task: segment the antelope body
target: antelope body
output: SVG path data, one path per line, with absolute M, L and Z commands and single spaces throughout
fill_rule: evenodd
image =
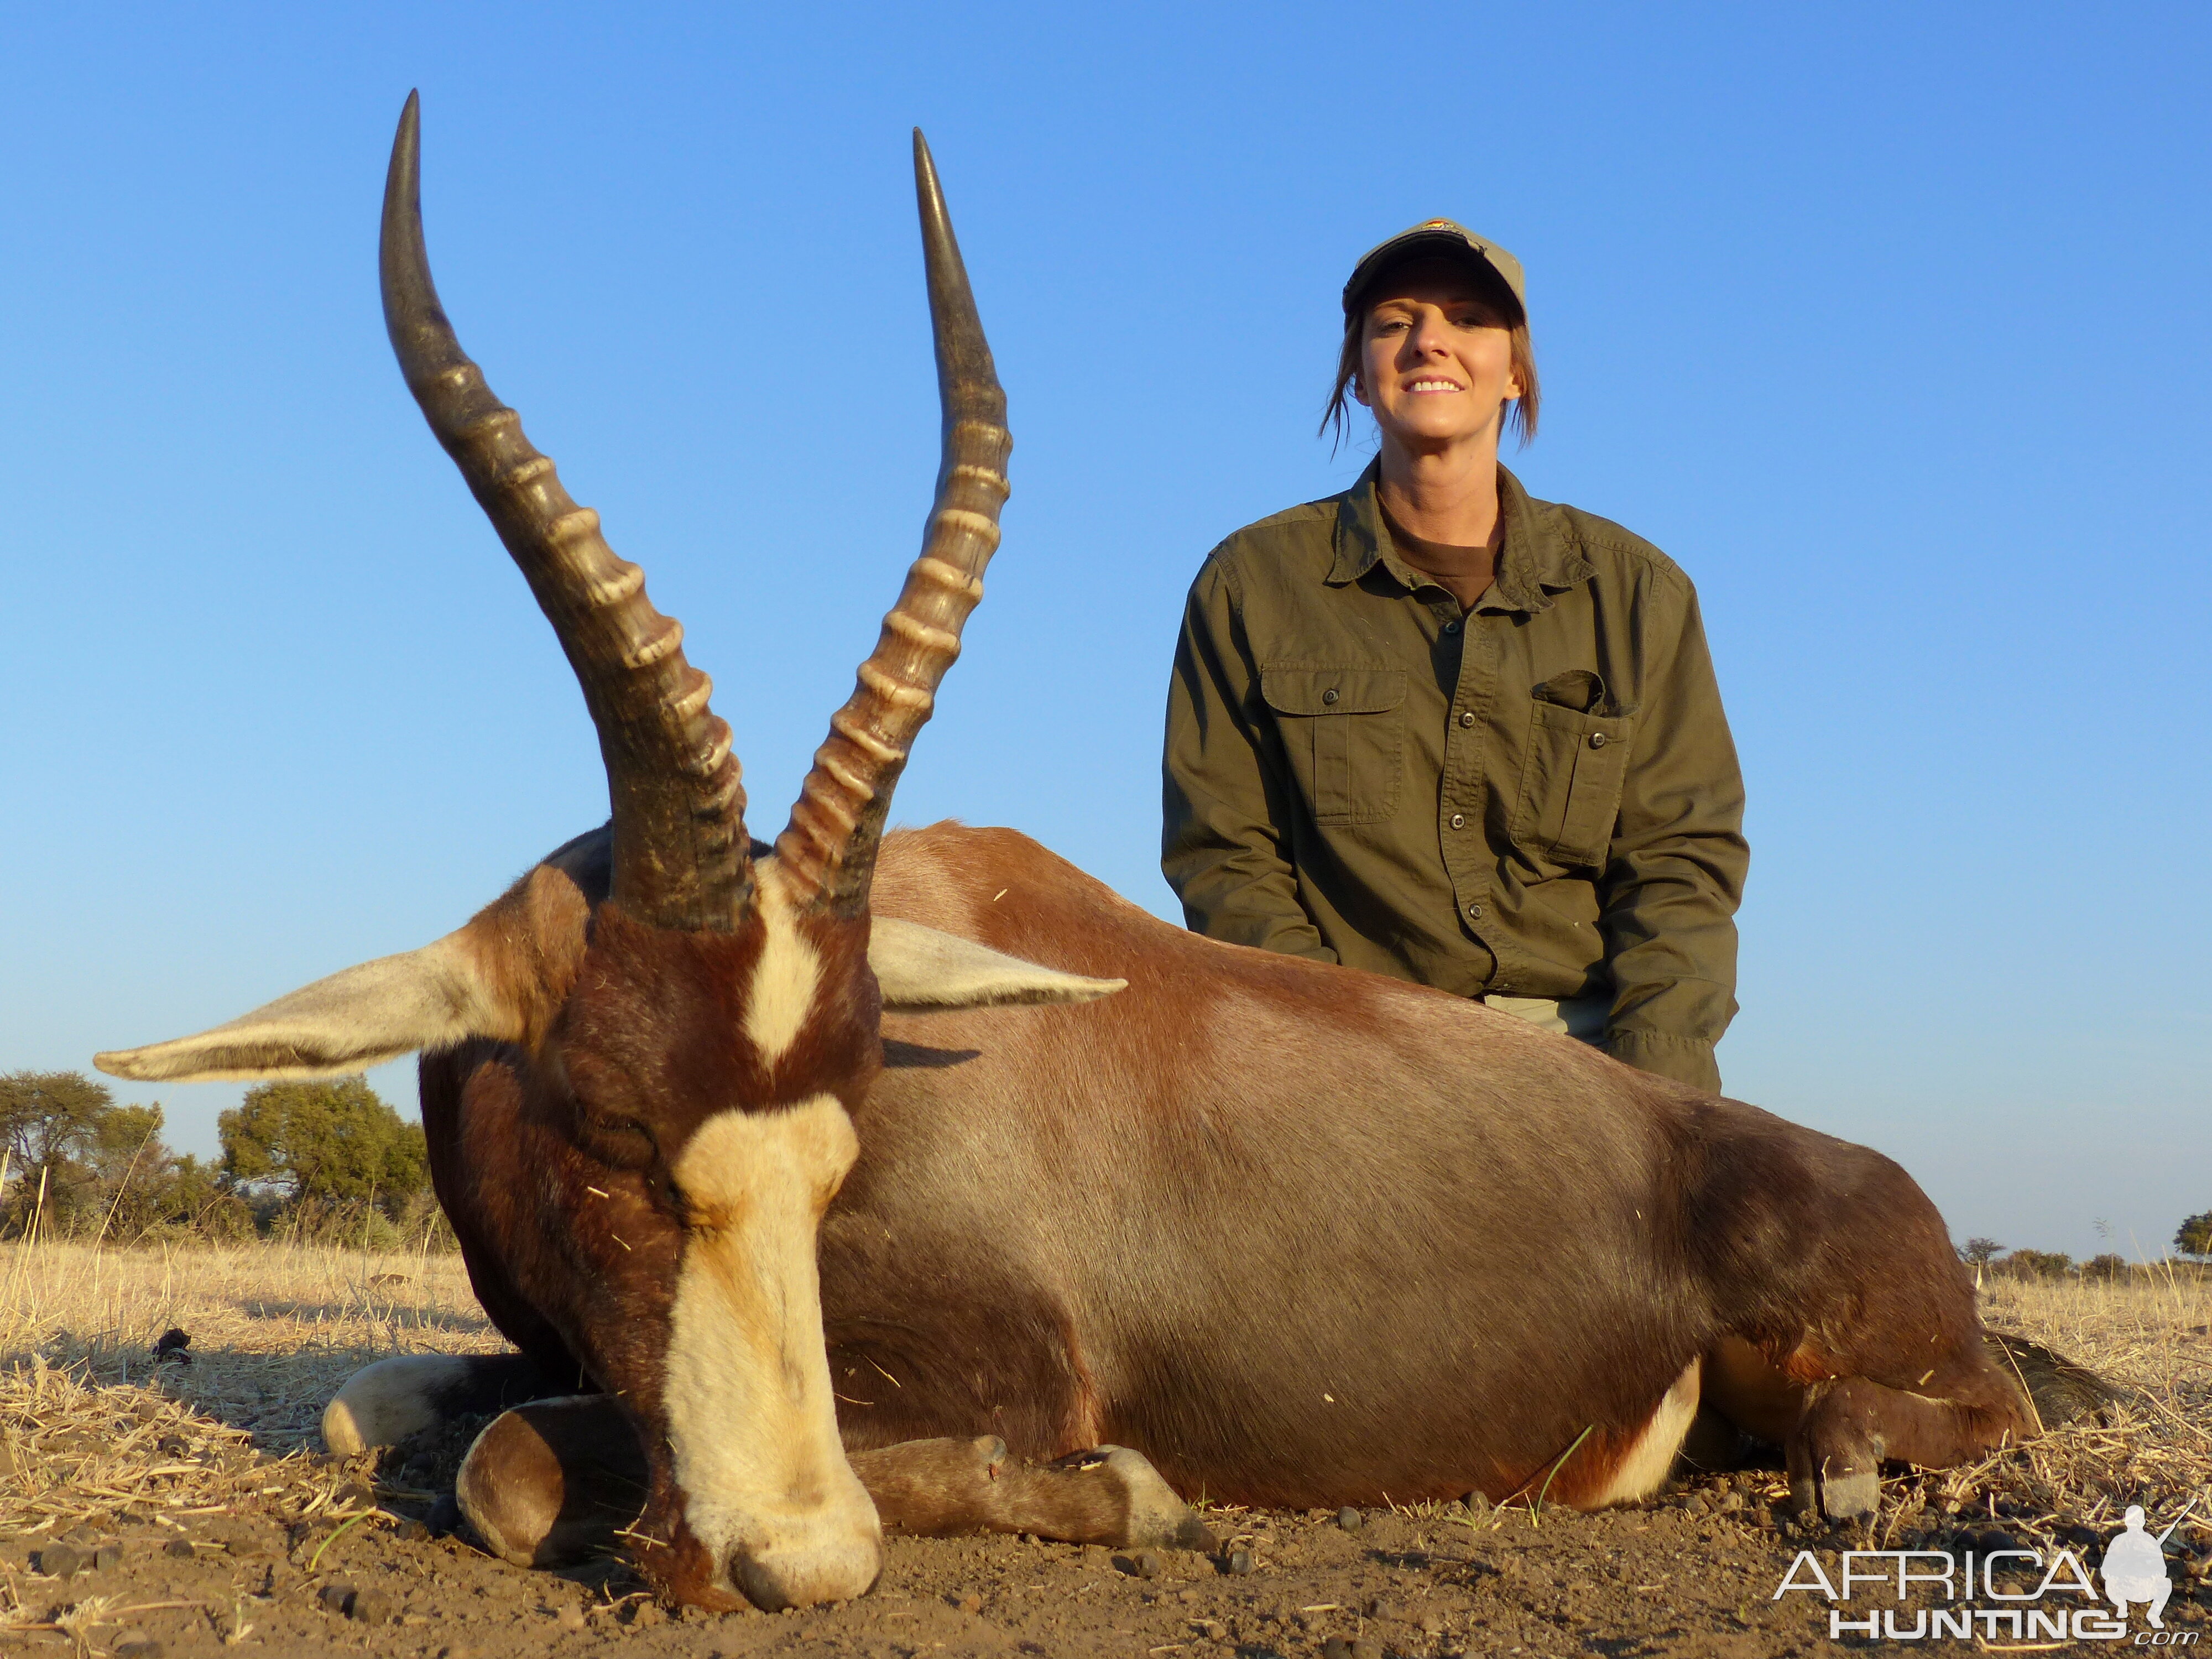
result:
M 891 789 L 977 597 L 1006 490 L 1003 403 L 926 149 L 915 152 L 946 442 L 927 544 L 773 848 L 751 842 L 728 735 L 669 622 L 489 392 L 440 311 L 422 246 L 411 97 L 386 185 L 382 264 L 387 322 L 408 382 L 526 574 L 576 670 L 601 738 L 612 821 L 552 854 L 461 930 L 416 952 L 348 970 L 201 1036 L 99 1058 L 118 1075 L 154 1078 L 319 1076 L 419 1050 L 433 1174 L 481 1301 L 518 1358 L 385 1361 L 348 1383 L 325 1422 L 340 1449 L 388 1443 L 450 1411 L 558 1395 L 495 1421 L 464 1467 L 460 1497 L 483 1535 L 516 1560 L 544 1560 L 620 1522 L 641 1565 L 675 1598 L 787 1606 L 860 1594 L 880 1571 L 880 1528 L 991 1526 L 1100 1541 L 1206 1542 L 1179 1495 L 1294 1506 L 1533 1492 L 1584 1506 L 1640 1498 L 1661 1482 L 1700 1405 L 1785 1449 L 1801 1500 L 1841 1516 L 1870 1511 L 1883 1458 L 1948 1465 L 2029 1428 L 2027 1400 L 1992 1356 L 1940 1217 L 1902 1170 L 1877 1154 L 1649 1075 L 1443 993 L 1200 939 L 1152 918 L 1018 835 L 952 825 L 882 836 Z

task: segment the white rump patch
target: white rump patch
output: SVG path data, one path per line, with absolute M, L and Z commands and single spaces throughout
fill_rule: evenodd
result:
M 798 933 L 780 880 L 763 879 L 757 886 L 764 935 L 763 951 L 754 971 L 744 1020 L 744 1033 L 758 1052 L 763 1066 L 773 1066 L 794 1043 L 814 1006 L 821 976 L 819 957 L 811 944 Z
M 448 1047 L 472 1036 L 510 1036 L 514 1018 L 497 1005 L 463 936 L 457 932 L 412 952 L 376 959 L 319 980 L 230 1022 L 196 1035 L 133 1049 L 98 1054 L 94 1063 L 112 1075 L 141 1080 L 309 1079 L 356 1072 L 416 1051 Z
M 433 1402 L 436 1395 L 466 1381 L 471 1361 L 464 1356 L 419 1355 L 392 1358 L 374 1363 L 353 1374 L 325 1409 L 321 1432 L 329 1452 L 349 1455 L 371 1448 L 393 1445 L 410 1434 L 436 1425 L 441 1419 Z
M 740 1571 L 754 1600 L 801 1604 L 857 1596 L 872 1583 L 880 1565 L 880 1530 L 873 1504 L 846 1461 L 838 1430 L 821 1322 L 817 1260 L 819 1219 L 859 1151 L 850 1119 L 835 1097 L 823 1093 L 784 1110 L 721 1112 L 696 1131 L 672 1170 L 685 1200 L 687 1236 L 670 1316 L 664 1393 L 676 1476 L 686 1494 L 685 1521 L 720 1567 Z
M 1043 967 L 921 924 L 877 915 L 872 920 L 868 959 L 881 988 L 884 1006 L 892 1010 L 951 1009 L 986 1006 L 1087 1002 L 1126 988 L 1127 981 L 1091 979 Z
M 1589 1508 L 1635 1501 L 1656 1491 L 1666 1480 L 1697 1411 L 1701 1394 L 1702 1361 L 1693 1358 L 1665 1394 L 1650 1420 L 1622 1460 L 1607 1486 L 1590 1501 Z

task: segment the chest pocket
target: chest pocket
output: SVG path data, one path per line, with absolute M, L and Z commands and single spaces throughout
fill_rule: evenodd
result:
M 1533 703 L 1519 800 L 1510 834 L 1515 843 L 1540 860 L 1567 867 L 1603 866 L 1619 811 L 1635 721 L 1633 716 L 1598 716 L 1538 700 Z
M 1262 667 L 1261 696 L 1275 715 L 1292 777 L 1321 827 L 1380 822 L 1395 815 L 1401 794 L 1403 766 L 1403 706 L 1407 690 L 1406 672 L 1398 669 L 1295 666 Z

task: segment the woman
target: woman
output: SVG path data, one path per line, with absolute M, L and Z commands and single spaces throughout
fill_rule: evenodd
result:
M 1249 525 L 1213 550 L 1192 587 L 1170 689 L 1163 866 L 1194 929 L 1223 939 L 1335 962 L 1438 987 L 1585 1040 L 1642 1069 L 1717 1091 L 1713 1048 L 1735 1012 L 1735 912 L 1747 866 L 1741 780 L 1689 580 L 1663 554 L 1617 526 L 1573 507 L 1533 500 L 1497 459 L 1504 424 L 1534 435 L 1539 394 L 1518 260 L 1451 221 L 1431 220 L 1382 244 L 1360 259 L 1343 292 L 1346 333 L 1326 425 L 1346 420 L 1346 392 L 1374 415 L 1380 453 L 1351 490 Z

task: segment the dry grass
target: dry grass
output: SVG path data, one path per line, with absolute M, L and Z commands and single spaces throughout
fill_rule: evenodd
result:
M 1942 1507 L 1995 1518 L 2040 1540 L 2063 1535 L 2069 1526 L 2108 1528 L 2131 1503 L 2143 1505 L 2155 1533 L 2194 1499 L 2196 1509 L 2181 1536 L 2212 1540 L 2212 1275 L 2139 1271 L 2126 1280 L 2106 1282 L 1988 1282 L 1984 1288 L 1984 1317 L 1995 1329 L 2024 1335 L 2090 1367 L 2118 1388 L 2119 1397 L 2099 1421 L 2053 1427 L 2040 1438 L 1940 1477 Z
M 11 1396 L 40 1364 L 77 1387 L 110 1385 L 174 1401 L 204 1419 L 249 1434 L 255 1447 L 282 1453 L 313 1443 L 322 1406 L 350 1372 L 372 1360 L 410 1352 L 498 1351 L 506 1346 L 483 1316 L 456 1255 L 390 1255 L 331 1249 L 263 1244 L 130 1252 L 67 1243 L 0 1246 L 0 1389 Z M 173 1328 L 189 1333 L 191 1364 L 153 1363 L 157 1339 Z
M 315 1455 L 321 1407 L 347 1376 L 370 1360 L 410 1352 L 497 1351 L 504 1346 L 474 1301 L 458 1258 L 270 1245 L 134 1253 L 43 1243 L 0 1248 L 0 1528 L 48 1537 L 126 1516 L 185 1518 L 253 1510 L 309 1520 L 367 1511 L 372 1459 L 349 1468 Z M 1992 1520 L 2038 1540 L 2062 1538 L 2069 1526 L 2106 1526 L 2129 1503 L 2142 1503 L 2160 1525 L 2195 1496 L 2198 1510 L 2185 1536 L 2212 1539 L 2212 1277 L 2137 1278 L 2112 1284 L 1994 1282 L 1984 1289 L 1984 1313 L 1994 1328 L 2026 1335 L 2097 1370 L 2121 1391 L 2102 1422 L 2067 1425 L 1968 1468 L 1890 1482 L 1882 1525 L 1889 1532 Z M 153 1363 L 154 1342 L 173 1327 L 191 1333 L 191 1364 Z
M 272 1516 L 315 1530 L 368 1520 L 379 1497 L 368 1458 L 349 1464 L 318 1455 L 319 1411 L 344 1377 L 364 1363 L 399 1352 L 503 1347 L 475 1303 L 458 1259 L 264 1245 L 138 1252 L 45 1243 L 0 1249 L 0 1528 L 30 1540 L 82 1540 L 127 1519 L 219 1531 L 227 1517 Z M 191 1334 L 190 1363 L 154 1361 L 155 1342 L 173 1328 Z M 41 1628 L 9 1589 L 0 1627 Z

